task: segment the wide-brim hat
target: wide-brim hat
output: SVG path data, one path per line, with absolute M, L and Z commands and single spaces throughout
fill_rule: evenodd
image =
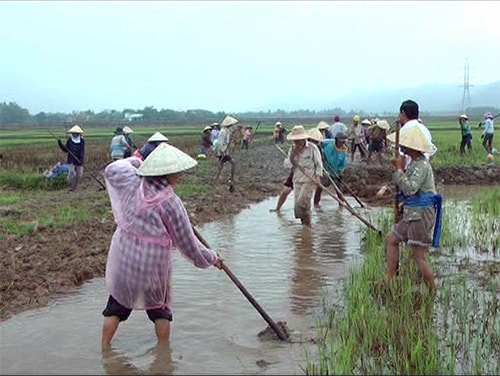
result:
M 202 132 L 206 132 L 208 130 L 212 130 L 212 127 L 210 126 L 205 126 Z
M 484 114 L 484 118 L 486 119 L 490 118 L 488 119 L 493 119 L 493 116 L 491 112 L 487 112 Z
M 330 128 L 330 125 L 324 121 L 320 121 L 317 125 L 316 128 L 320 130 L 325 130 Z
M 66 132 L 68 133 L 74 133 L 83 134 L 84 132 L 82 128 L 78 125 L 75 125 Z
M 159 132 L 155 132 L 148 140 L 148 142 L 163 142 L 168 141 L 168 138 L 161 133 Z
M 210 125 L 213 127 L 217 126 L 220 124 L 218 122 L 214 122 Z
M 275 126 L 279 126 L 283 124 L 279 121 L 278 120 L 275 124 Z
M 196 166 L 198 162 L 193 158 L 179 149 L 167 143 L 162 143 L 154 149 L 144 161 L 137 171 L 138 176 L 147 176 L 154 177 L 175 174 L 187 170 Z
M 320 142 L 323 140 L 323 136 L 319 128 L 315 127 L 317 128 L 313 128 L 307 131 L 308 135 L 308 139 L 309 138 L 318 142 Z
M 380 128 L 384 130 L 389 130 L 390 128 L 390 124 L 386 121 L 388 120 L 377 120 L 376 123 L 376 125 Z
M 412 127 L 408 129 L 402 128 L 400 132 L 400 138 L 399 142 L 400 146 L 419 151 L 424 152 L 430 153 L 434 151 L 433 146 L 425 137 L 420 127 Z M 392 142 L 395 142 L 396 133 L 395 132 L 388 135 L 387 139 Z
M 353 118 L 353 121 L 359 122 L 360 120 L 360 119 L 359 115 L 355 115 Z
M 124 127 L 123 128 L 123 133 L 128 134 L 134 133 L 133 132 L 133 131 L 130 127 L 126 126 Z
M 293 141 L 298 140 L 304 140 L 308 138 L 309 136 L 308 134 L 302 125 L 297 125 L 292 128 L 291 132 L 287 135 L 287 140 Z
M 224 119 L 221 124 L 221 126 L 226 127 L 234 125 L 238 123 L 239 121 L 233 117 L 228 115 L 224 118 Z
M 463 119 L 468 120 L 468 119 L 467 115 L 463 114 L 459 116 L 459 119 Z
M 371 121 L 369 119 L 365 119 L 360 123 L 363 125 L 371 125 Z

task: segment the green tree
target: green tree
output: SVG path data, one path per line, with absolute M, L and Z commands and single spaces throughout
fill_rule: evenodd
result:
M 23 108 L 14 102 L 2 102 L 0 105 L 0 125 L 28 124 L 33 118 L 27 109 Z

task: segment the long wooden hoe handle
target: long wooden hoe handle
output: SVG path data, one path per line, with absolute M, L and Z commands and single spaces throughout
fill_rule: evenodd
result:
M 246 289 L 242 284 L 223 262 L 221 262 L 222 268 L 228 276 L 235 284 L 243 294 L 256 309 L 273 330 L 281 341 L 288 341 L 287 335 L 283 333 L 279 327 L 265 311 Z M 208 248 L 211 248 L 206 241 L 194 226 L 192 226 L 193 231 L 197 238 Z
M 376 232 L 380 235 L 382 234 L 381 231 L 376 228 L 369 222 L 360 216 L 353 208 L 342 201 L 337 197 L 326 187 L 323 184 L 316 182 L 316 180 L 306 172 L 302 166 L 296 164 L 293 166 L 300 170 L 303 174 L 326 192 L 342 206 L 346 208 L 350 213 L 356 217 L 368 227 Z M 280 146 L 275 144 L 278 149 L 284 156 L 288 157 L 288 155 Z
M 396 125 L 395 145 L 394 156 L 395 158 L 399 156 L 399 151 L 400 133 L 401 123 L 398 121 Z M 399 220 L 399 202 L 397 198 L 395 198 L 394 205 L 394 221 L 396 224 Z M 399 190 L 399 188 L 397 184 L 395 186 L 396 194 Z

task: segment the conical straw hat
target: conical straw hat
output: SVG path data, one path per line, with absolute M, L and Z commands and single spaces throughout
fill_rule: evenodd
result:
M 404 126 L 400 132 L 400 137 L 399 144 L 410 149 L 416 150 L 418 151 L 432 153 L 434 150 L 432 146 L 427 140 L 419 127 L 412 127 L 409 129 L 405 130 Z M 396 133 L 395 132 L 388 135 L 387 139 L 392 142 L 395 142 Z
M 371 125 L 371 121 L 369 119 L 365 119 L 360 123 L 363 125 Z
M 123 133 L 125 134 L 129 134 L 133 133 L 133 131 L 130 127 L 126 126 L 124 127 L 123 128 Z
M 224 118 L 224 119 L 221 124 L 221 126 L 226 127 L 237 124 L 239 121 L 236 119 L 228 115 Z
M 77 133 L 82 134 L 84 133 L 82 128 L 78 125 L 75 125 L 66 132 L 68 133 Z
M 212 127 L 210 126 L 205 126 L 202 132 L 202 133 L 208 130 L 212 130 Z
M 275 124 L 275 126 L 281 125 L 283 124 L 279 121 L 278 120 Z
M 330 128 L 330 125 L 324 121 L 320 121 L 317 125 L 317 127 L 316 128 L 320 130 L 325 130 Z
M 386 130 L 389 130 L 390 128 L 390 124 L 386 121 L 388 120 L 378 120 L 377 119 L 376 124 L 379 128 Z
M 155 132 L 148 140 L 148 142 L 155 142 L 153 141 L 161 142 L 168 141 L 168 138 L 161 133 L 159 132 Z
M 307 131 L 308 134 L 308 138 L 310 138 L 318 142 L 320 142 L 323 140 L 323 136 L 319 128 L 313 128 Z
M 163 176 L 178 173 L 189 169 L 197 165 L 197 161 L 179 149 L 167 143 L 163 142 L 156 147 L 149 155 L 138 169 L 137 174 L 141 176 Z
M 287 135 L 287 140 L 293 141 L 296 140 L 304 140 L 308 138 L 309 136 L 302 125 L 297 125 L 292 128 L 291 132 Z

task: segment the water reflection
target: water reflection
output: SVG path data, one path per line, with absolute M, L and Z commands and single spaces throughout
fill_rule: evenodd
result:
M 102 350 L 102 361 L 104 369 L 107 375 L 133 375 L 154 374 L 172 375 L 175 369 L 170 344 L 159 344 L 149 349 L 143 354 L 138 357 L 154 358 L 147 363 L 151 363 L 147 369 L 142 369 L 134 364 L 133 359 L 125 355 L 119 353 L 111 347 Z
M 313 231 L 307 228 L 302 227 L 293 234 L 293 242 L 295 247 L 294 252 L 294 265 L 292 279 L 291 298 L 291 311 L 297 314 L 304 314 L 317 305 L 318 296 L 320 296 L 321 290 L 324 286 L 323 277 L 318 264 L 314 256 L 313 243 Z

